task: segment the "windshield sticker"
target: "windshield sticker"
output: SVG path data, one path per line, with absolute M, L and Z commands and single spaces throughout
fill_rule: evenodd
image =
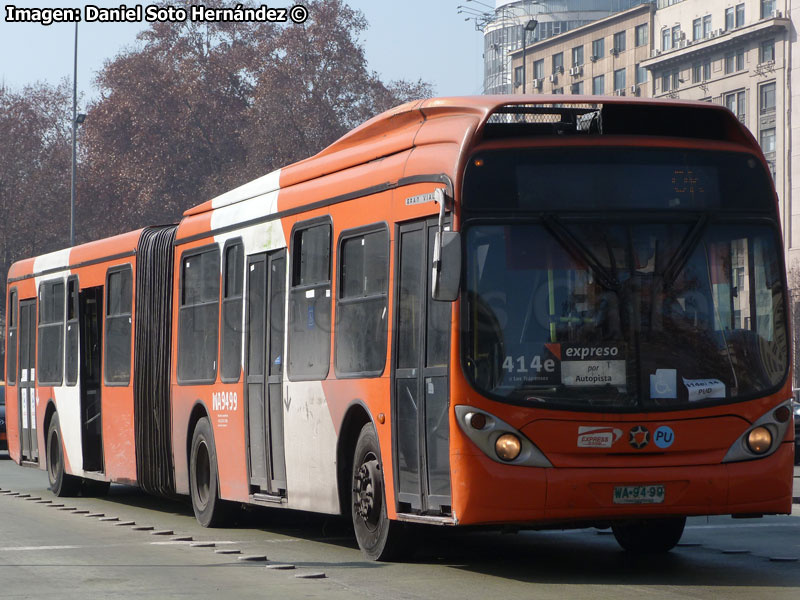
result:
M 650 397 L 653 399 L 677 399 L 677 373 L 676 369 L 657 369 L 655 374 L 650 374 Z
M 682 378 L 688 392 L 688 399 L 690 402 L 708 399 L 717 399 L 726 397 L 726 391 L 725 384 L 721 381 L 717 379 L 690 379 Z
M 600 346 L 596 347 L 582 346 L 570 346 L 562 345 L 561 381 L 563 385 L 574 386 L 587 386 L 610 385 L 621 386 L 626 384 L 626 363 L 624 359 L 624 354 L 619 346 Z
M 619 429 L 606 426 L 579 426 L 577 442 L 577 447 L 582 448 L 611 448 L 622 436 L 623 432 Z
M 654 431 L 653 441 L 657 447 L 664 449 L 670 447 L 673 443 L 675 439 L 675 435 L 672 429 L 668 426 L 660 426 Z
M 629 431 L 629 442 L 632 447 L 636 449 L 642 449 L 648 445 L 650 437 L 649 430 L 644 426 L 639 425 L 633 428 Z

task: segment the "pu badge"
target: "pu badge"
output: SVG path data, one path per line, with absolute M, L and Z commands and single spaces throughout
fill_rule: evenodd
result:
M 621 437 L 623 432 L 619 429 L 605 426 L 579 426 L 577 442 L 577 447 L 582 448 L 611 448 Z
M 648 429 L 643 426 L 636 426 L 629 431 L 629 442 L 632 447 L 636 449 L 641 449 L 648 445 L 650 437 Z

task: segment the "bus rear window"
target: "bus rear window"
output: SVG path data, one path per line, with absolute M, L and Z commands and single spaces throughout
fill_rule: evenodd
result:
M 562 211 L 651 209 L 673 211 L 721 210 L 774 211 L 774 204 L 769 177 L 761 162 L 752 154 L 701 150 L 630 148 L 560 148 L 554 149 L 495 150 L 478 153 L 470 159 L 465 175 L 463 197 L 465 211 Z

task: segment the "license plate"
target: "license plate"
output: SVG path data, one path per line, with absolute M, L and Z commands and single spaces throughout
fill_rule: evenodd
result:
M 635 504 L 664 503 L 665 489 L 664 485 L 658 484 L 650 485 L 614 486 L 614 496 L 613 500 L 615 504 Z

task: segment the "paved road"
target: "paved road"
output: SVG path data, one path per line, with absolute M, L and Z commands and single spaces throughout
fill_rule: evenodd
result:
M 16 466 L 4 454 L 0 456 L 0 488 L 29 497 L 0 493 L 0 595 L 4 598 L 219 598 L 404 598 L 559 598 L 583 597 L 623 599 L 734 598 L 800 598 L 800 562 L 776 562 L 769 559 L 800 557 L 800 506 L 795 506 L 795 515 L 742 521 L 728 518 L 692 519 L 679 548 L 668 555 L 654 558 L 630 556 L 620 551 L 612 536 L 593 530 L 509 534 L 438 530 L 420 540 L 421 551 L 412 563 L 380 564 L 364 561 L 344 521 L 287 511 L 256 510 L 243 513 L 237 527 L 212 531 L 197 526 L 188 504 L 151 498 L 130 487 L 114 486 L 109 497 L 56 500 L 47 489 L 45 473 Z M 267 555 L 269 563 L 237 560 L 240 555 Z M 294 564 L 295 570 L 277 570 L 264 567 L 276 563 Z M 295 576 L 325 573 L 325 579 L 300 579 Z M 192 546 L 198 541 L 215 542 L 213 547 Z M 217 554 L 221 549 L 238 550 L 241 554 Z M 136 530 L 126 520 L 154 530 Z M 174 534 L 152 535 L 155 530 L 172 530 Z M 192 537 L 192 541 L 175 539 L 180 534 Z M 100 521 L 109 516 L 120 521 Z

